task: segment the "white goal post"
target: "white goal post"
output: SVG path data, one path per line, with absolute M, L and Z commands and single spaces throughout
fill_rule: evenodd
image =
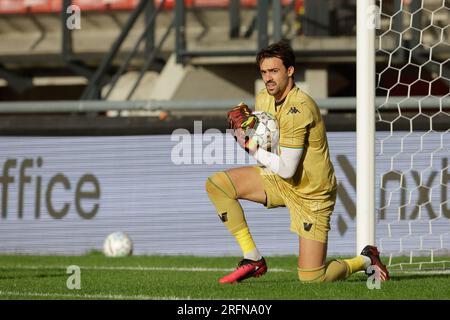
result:
M 389 257 L 389 265 L 403 269 L 450 268 L 450 49 L 450 0 L 357 0 L 357 7 L 357 242 L 356 250 L 358 254 L 366 244 L 376 244 L 384 256 Z
M 375 154 L 375 120 L 374 116 L 375 100 L 375 38 L 376 16 L 373 12 L 375 0 L 361 0 L 357 2 L 357 119 L 357 231 L 357 255 L 368 244 L 375 245 L 375 239 Z

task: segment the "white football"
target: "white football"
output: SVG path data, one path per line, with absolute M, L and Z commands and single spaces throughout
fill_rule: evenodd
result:
M 127 234 L 123 232 L 116 232 L 109 234 L 106 238 L 104 242 L 103 249 L 103 253 L 108 257 L 123 257 L 131 255 L 133 250 L 133 242 Z
M 279 132 L 277 120 L 272 114 L 267 112 L 261 111 L 256 111 L 251 113 L 257 117 L 258 121 L 253 129 L 252 139 L 256 139 L 260 147 L 264 149 L 269 151 L 274 149 L 278 143 L 279 139 Z

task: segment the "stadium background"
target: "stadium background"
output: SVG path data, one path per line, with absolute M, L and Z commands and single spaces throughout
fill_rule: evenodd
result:
M 0 252 L 78 254 L 101 248 L 103 237 L 119 228 L 129 232 L 135 243 L 137 253 L 154 254 L 236 254 L 237 247 L 217 218 L 203 191 L 203 183 L 211 172 L 236 165 L 222 162 L 211 164 L 202 156 L 208 143 L 195 145 L 200 133 L 210 129 L 218 129 L 224 142 L 225 111 L 242 99 L 252 105 L 254 93 L 263 87 L 253 60 L 257 49 L 285 37 L 292 45 L 297 55 L 296 82 L 319 102 L 329 134 L 331 150 L 340 183 L 338 203 L 333 219 L 329 254 L 354 254 L 355 230 L 355 108 L 356 80 L 355 1 L 184 1 L 168 1 L 106 0 L 0 0 L 0 100 L 1 163 L 5 180 L 5 162 L 16 158 L 17 164 L 8 172 L 16 181 L 3 188 L 2 215 L 0 226 Z M 433 130 L 426 145 L 431 150 L 438 148 L 433 165 L 419 180 L 432 181 L 425 187 L 436 190 L 427 200 L 419 190 L 406 200 L 399 191 L 393 200 L 377 192 L 377 202 L 383 209 L 378 212 L 377 242 L 393 252 L 415 248 L 418 243 L 425 243 L 424 248 L 449 247 L 448 164 L 449 137 L 439 133 L 449 131 L 448 107 L 446 103 L 443 115 L 433 118 Z M 265 212 L 263 208 L 248 205 L 250 227 L 254 225 L 255 237 L 267 254 L 296 254 L 296 238 L 288 232 L 288 213 L 282 209 Z M 101 190 L 96 215 L 86 220 L 78 214 L 75 196 L 77 181 L 85 174 L 99 175 Z M 171 135 L 173 131 L 181 128 L 192 134 L 192 164 L 175 165 L 171 156 L 176 143 Z M 449 82 L 441 78 L 430 87 L 421 82 L 410 87 L 409 96 L 449 96 Z M 414 130 L 430 130 L 430 119 L 422 115 L 438 113 L 440 107 L 431 102 L 414 121 Z M 70 182 L 70 189 L 58 184 L 52 189 L 46 189 L 53 176 L 62 173 Z M 20 172 L 24 159 L 32 159 L 27 171 L 31 181 L 20 185 Z M 57 210 L 69 204 L 68 212 L 55 218 L 48 211 L 48 197 Z M 405 148 L 415 149 L 422 137 L 413 135 L 405 141 Z M 408 224 L 391 225 L 401 206 Z M 413 83 L 417 73 L 412 69 L 401 73 L 407 83 Z M 440 62 L 448 59 L 448 48 L 432 52 Z M 418 184 L 413 171 L 405 170 L 405 181 L 410 185 Z M 448 8 L 446 2 L 426 0 L 430 8 Z M 422 78 L 430 82 L 434 78 L 432 67 L 423 69 Z M 409 130 L 409 121 L 395 121 L 395 130 Z M 392 56 L 377 55 L 377 66 L 384 66 Z M 397 73 L 383 77 L 386 87 L 397 80 Z M 387 11 L 394 10 L 400 1 L 386 1 Z M 449 24 L 448 10 L 435 23 Z M 393 135 L 390 153 L 395 154 L 399 144 Z M 84 200 L 85 210 L 95 207 L 95 200 Z M 388 164 L 379 166 L 377 174 L 391 170 Z M 76 25 L 76 8 L 80 9 L 80 26 Z M 402 96 L 403 90 L 394 88 L 390 94 Z M 195 121 L 202 121 L 200 132 L 195 132 Z M 405 105 L 407 113 L 414 113 L 414 105 Z M 38 176 L 42 185 L 40 194 L 36 195 Z M 385 123 L 377 123 L 378 129 L 389 130 Z M 393 227 L 399 230 L 393 240 L 390 236 Z M 401 57 L 395 54 L 393 63 L 401 64 Z M 86 187 L 91 193 L 95 185 L 91 182 Z M 71 4 L 78 6 L 73 10 L 65 11 Z M 36 219 L 36 206 L 42 210 Z M 444 34 L 448 46 L 448 27 Z M 402 1 L 412 6 L 417 1 Z M 389 117 L 394 120 L 397 115 L 394 111 Z M 43 159 L 43 165 L 38 166 L 38 158 Z M 433 179 L 433 172 L 443 173 Z M 430 225 L 429 219 L 440 216 Z M 427 237 L 430 227 L 435 231 Z

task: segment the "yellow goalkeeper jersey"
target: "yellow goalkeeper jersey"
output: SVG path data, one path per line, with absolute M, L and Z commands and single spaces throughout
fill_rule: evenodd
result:
M 319 109 L 313 99 L 299 88 L 294 86 L 283 101 L 275 105 L 275 100 L 273 96 L 269 95 L 266 89 L 262 89 L 256 97 L 255 106 L 256 111 L 265 111 L 271 113 L 277 118 L 280 134 L 279 147 L 294 148 L 303 148 L 302 160 L 299 164 L 296 172 L 292 178 L 284 180 L 289 188 L 293 188 L 296 194 L 308 199 L 321 199 L 327 197 L 331 192 L 335 191 L 337 185 L 333 166 L 330 157 L 325 127 Z

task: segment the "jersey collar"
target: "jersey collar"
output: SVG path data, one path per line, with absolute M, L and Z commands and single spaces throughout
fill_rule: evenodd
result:
M 277 112 L 282 108 L 279 106 L 282 106 L 288 97 L 294 90 L 295 89 L 298 87 L 294 84 L 288 94 L 281 100 L 277 102 L 278 101 L 274 101 L 275 107 L 275 112 Z M 278 108 L 279 107 L 281 108 Z

